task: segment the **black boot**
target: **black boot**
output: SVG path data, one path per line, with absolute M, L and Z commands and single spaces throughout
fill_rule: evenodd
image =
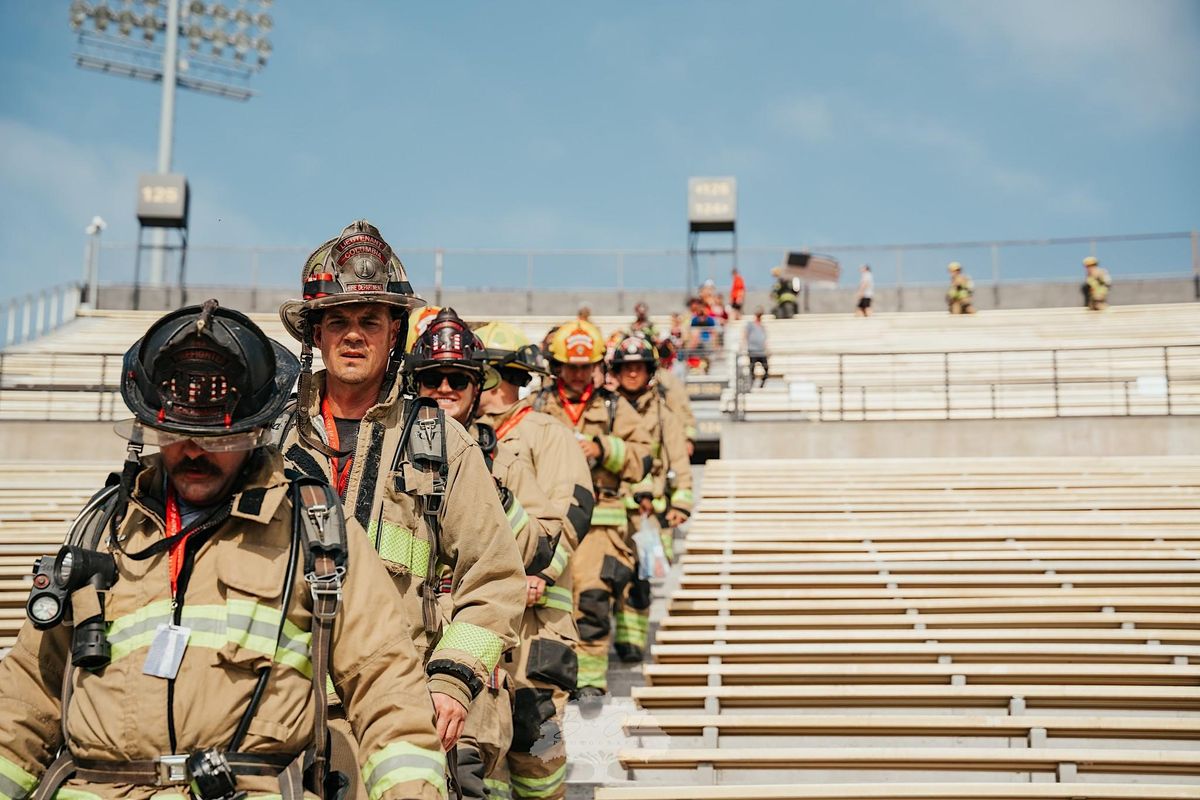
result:
M 574 699 L 577 701 L 581 715 L 585 718 L 591 718 L 597 716 L 603 707 L 605 691 L 597 687 L 582 687 L 576 690 Z
M 624 663 L 641 663 L 644 659 L 644 653 L 641 647 L 633 644 L 619 642 L 614 644 L 616 652 L 620 660 Z

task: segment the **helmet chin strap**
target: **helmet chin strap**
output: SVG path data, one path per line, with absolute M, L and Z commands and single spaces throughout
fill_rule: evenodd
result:
M 389 397 L 395 385 L 402 367 L 406 353 L 408 329 L 408 312 L 400 316 L 401 323 L 397 336 L 397 340 L 390 353 L 388 363 L 381 386 L 377 402 L 382 403 Z
M 307 446 L 323 454 L 328 458 L 338 458 L 344 455 L 323 442 L 314 430 L 309 411 L 316 401 L 312 364 L 313 360 L 311 328 L 306 321 L 304 327 L 304 339 L 300 358 L 301 368 L 298 384 L 298 406 L 296 426 L 297 435 Z

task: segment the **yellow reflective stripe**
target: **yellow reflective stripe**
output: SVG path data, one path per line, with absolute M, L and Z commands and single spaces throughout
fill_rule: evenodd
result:
M 14 762 L 0 756 L 0 798 L 7 800 L 16 800 L 26 795 L 37 784 L 38 780 L 35 776 L 27 772 Z
M 561 787 L 565 779 L 566 771 L 565 763 L 549 775 L 544 777 L 533 777 L 514 774 L 511 777 L 513 795 L 518 798 L 538 798 L 547 797 L 557 792 Z
M 372 755 L 362 767 L 361 774 L 368 791 L 370 800 L 377 800 L 391 787 L 410 781 L 423 781 L 434 786 L 442 797 L 447 797 L 447 787 L 445 781 L 445 755 L 439 750 L 424 749 L 407 742 L 394 742 L 382 748 Z
M 697 427 L 693 425 L 687 425 L 685 428 L 685 437 L 690 441 L 695 441 L 697 434 Z
M 624 508 L 616 508 L 596 506 L 593 510 L 591 520 L 592 526 L 624 527 L 627 522 L 627 516 Z
M 621 438 L 611 435 L 602 436 L 604 451 L 604 459 L 602 467 L 612 473 L 620 474 L 624 466 L 626 448 L 625 443 Z
M 660 530 L 660 537 L 663 547 L 664 553 L 668 561 L 673 562 L 675 557 L 674 552 L 674 541 L 673 529 L 668 528 Z
M 574 612 L 573 598 L 571 590 L 563 587 L 547 585 L 542 596 L 538 601 L 538 605 L 559 610 L 570 612 Z
M 311 677 L 312 671 L 310 655 L 311 634 L 302 630 L 290 620 L 284 620 L 283 633 L 276 647 L 280 611 L 252 600 L 232 599 L 225 605 L 184 605 L 180 615 L 181 624 L 191 630 L 187 645 L 217 650 L 230 643 L 272 657 L 278 663 L 291 667 L 307 677 Z M 114 621 L 108 626 L 112 662 L 117 661 L 142 648 L 150 646 L 159 625 L 171 623 L 170 601 L 160 601 Z
M 672 494 L 672 504 L 676 506 L 691 506 L 694 502 L 694 496 L 691 489 L 679 488 Z
M 648 637 L 648 612 L 642 612 L 627 610 L 621 610 L 616 613 L 615 642 L 635 644 L 643 647 Z
M 578 670 L 577 687 L 593 686 L 600 688 L 606 688 L 606 675 L 608 663 L 607 652 L 603 655 L 593 655 L 580 652 L 577 656 L 578 662 Z
M 509 800 L 513 797 L 512 788 L 506 781 L 502 781 L 489 778 L 484 778 L 484 785 L 488 792 L 488 796 L 497 800 Z
M 431 547 L 428 542 L 417 537 L 408 529 L 400 525 L 385 521 L 382 525 L 382 535 L 379 535 L 378 520 L 372 519 L 367 530 L 368 538 L 384 560 L 406 567 L 412 574 L 422 578 L 426 577 Z
M 494 670 L 502 651 L 502 640 L 489 630 L 469 623 L 454 621 L 447 626 L 444 633 L 435 650 L 435 658 L 438 651 L 452 649 L 463 651 L 482 662 L 488 672 Z
M 550 567 L 560 575 L 564 572 L 569 563 L 570 553 L 560 538 L 556 547 Z
M 101 800 L 100 795 L 74 788 L 64 787 L 57 790 L 55 794 L 56 800 Z
M 519 500 L 514 494 L 510 508 L 506 511 L 506 515 L 514 536 L 518 535 L 529 523 L 529 517 Z
M 662 443 L 659 441 L 657 441 L 652 444 L 651 450 L 651 454 L 655 459 L 659 458 L 662 451 Z
M 652 507 L 656 513 L 665 513 L 667 506 L 666 497 L 656 497 L 652 499 Z
M 150 800 L 188 800 L 188 796 L 177 792 L 167 792 L 165 793 L 157 793 L 151 796 Z M 270 796 L 258 795 L 249 795 L 257 800 L 263 800 L 264 798 Z M 275 797 L 279 797 L 279 795 L 274 795 Z

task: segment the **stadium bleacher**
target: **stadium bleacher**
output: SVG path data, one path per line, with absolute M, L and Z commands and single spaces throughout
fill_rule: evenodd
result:
M 105 476 L 120 464 L 88 464 L 61 462 L 9 462 L 0 462 L 0 655 L 11 647 L 17 632 L 25 617 L 25 605 L 30 587 L 30 573 L 37 556 L 55 554 L 66 536 L 70 523 L 93 493 L 103 486 Z
M 1200 457 L 1146 457 L 1129 459 L 931 459 L 708 462 L 698 511 L 690 526 L 681 574 L 645 669 L 647 685 L 632 692 L 640 711 L 624 723 L 636 746 L 620 754 L 635 782 L 596 792 L 600 800 L 654 800 L 658 798 L 1174 798 L 1200 795 L 1200 494 Z
M 623 733 L 630 741 L 619 757 L 634 782 L 596 790 L 598 800 L 885 798 L 1088 798 L 1120 800 L 1200 798 L 1200 455 L 1148 457 L 709 461 L 671 595 Z M 1200 414 L 1200 315 L 1193 304 L 1085 311 L 996 311 L 953 320 L 943 314 L 841 315 L 768 322 L 772 372 L 767 388 L 744 396 L 746 419 L 798 413 L 837 419 L 1005 415 L 986 403 L 1000 385 L 1001 409 L 1027 408 L 1029 415 L 1166 413 L 1165 399 L 1154 391 L 1170 374 L 1172 414 Z M 107 420 L 127 416 L 117 391 L 121 354 L 159 314 L 155 312 L 91 311 L 49 335 L 0 353 L 0 420 Z M 56 551 L 75 513 L 118 463 L 0 462 L 0 654 L 22 624 L 33 558 Z M 559 318 L 507 316 L 537 342 Z M 268 334 L 299 350 L 273 314 L 253 315 Z M 1093 357 L 1052 355 L 1078 346 L 1111 348 Z M 629 323 L 628 317 L 593 317 L 605 333 Z M 820 386 L 818 406 L 789 387 L 793 384 Z M 727 331 L 727 356 L 741 343 L 739 322 Z M 954 393 L 941 389 L 951 349 Z
M 1200 413 L 1200 311 L 1194 303 L 1169 305 L 1113 307 L 1100 314 L 1082 309 L 1002 310 L 954 318 L 942 313 L 881 314 L 865 319 L 844 315 L 808 315 L 789 320 L 766 320 L 771 370 L 767 386 L 737 396 L 734 383 L 722 396 L 722 407 L 757 419 L 800 415 L 825 421 Z M 725 343 L 733 351 L 742 346 L 741 322 L 732 325 Z

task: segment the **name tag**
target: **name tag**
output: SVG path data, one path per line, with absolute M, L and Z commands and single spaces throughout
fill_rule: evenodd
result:
M 145 661 L 143 668 L 143 674 L 169 679 L 175 679 L 190 637 L 190 628 L 169 624 L 159 624 Z

